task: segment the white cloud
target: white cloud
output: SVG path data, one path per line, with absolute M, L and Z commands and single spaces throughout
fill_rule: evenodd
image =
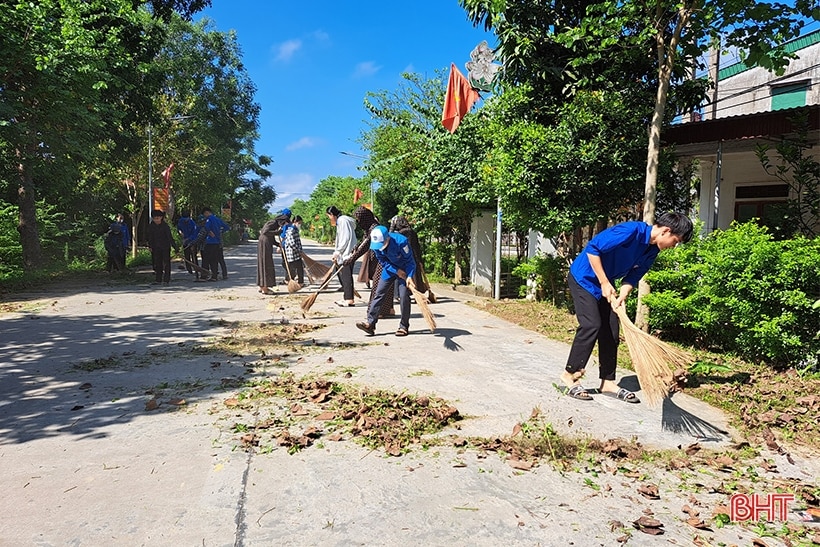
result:
M 278 211 L 285 207 L 291 206 L 296 199 L 299 199 L 307 201 L 318 183 L 317 179 L 312 174 L 306 173 L 290 173 L 292 174 L 276 175 L 272 176 L 266 181 L 269 186 L 273 187 L 277 195 L 277 199 L 269 208 L 270 211 Z
M 325 32 L 320 30 L 316 30 L 309 35 L 317 42 L 324 43 L 330 42 L 330 38 L 329 34 Z
M 298 150 L 304 148 L 311 148 L 317 145 L 319 141 L 311 137 L 303 137 L 298 140 L 287 145 L 285 148 L 286 151 L 293 151 Z
M 288 40 L 274 47 L 276 53 L 274 61 L 279 61 L 286 62 L 290 61 L 294 54 L 302 48 L 302 41 L 297 39 L 291 39 L 293 40 Z
M 363 62 L 356 65 L 353 75 L 354 78 L 362 78 L 366 77 L 371 76 L 377 73 L 382 67 L 377 65 L 372 61 L 366 61 L 368 62 Z

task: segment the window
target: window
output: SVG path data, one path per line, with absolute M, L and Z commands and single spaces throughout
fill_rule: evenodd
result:
M 807 80 L 805 81 L 788 83 L 783 85 L 771 85 L 771 110 L 777 110 L 798 107 L 806 105 L 806 100 L 807 90 L 811 82 Z
M 789 186 L 785 184 L 765 184 L 761 185 L 735 186 L 735 207 L 734 220 L 741 222 L 746 222 L 754 218 L 758 219 L 759 224 L 771 227 L 779 226 L 782 222 L 783 213 L 789 194 Z

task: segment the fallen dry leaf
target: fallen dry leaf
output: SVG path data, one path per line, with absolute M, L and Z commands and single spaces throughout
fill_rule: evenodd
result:
M 633 526 L 642 532 L 651 535 L 660 535 L 664 533 L 662 529 L 663 525 L 659 520 L 646 516 L 641 516 L 640 518 L 633 522 Z
M 701 447 L 698 442 L 690 445 L 684 450 L 686 454 L 690 456 L 696 454 L 700 449 L 701 451 Z
M 624 527 L 623 523 L 617 520 L 611 520 L 608 522 L 609 528 L 610 526 L 610 531 L 614 532 L 615 530 L 620 529 Z
M 317 418 L 315 419 L 322 421 L 326 421 L 335 419 L 336 415 L 334 412 L 328 411 L 326 412 L 321 413 L 315 417 Z
M 145 410 L 147 411 L 151 411 L 156 410 L 159 406 L 159 404 L 156 398 L 153 398 L 146 402 L 145 406 Z
M 92 386 L 92 384 L 87 382 L 79 386 L 79 389 L 82 390 L 87 390 L 91 388 Z
M 522 470 L 528 470 L 532 469 L 533 465 L 531 462 L 523 461 L 511 458 L 507 460 L 508 464 L 515 469 Z
M 181 406 L 182 406 L 186 404 L 186 400 L 182 398 L 173 398 L 168 401 L 170 405 Z
M 759 538 L 754 538 L 752 541 L 752 546 L 755 547 L 768 547 L 768 544 L 761 539 Z
M 686 520 L 687 524 L 697 529 L 709 530 L 709 526 L 701 519 L 693 517 Z
M 646 498 L 654 500 L 660 499 L 657 486 L 652 484 L 646 484 L 641 486 L 637 489 L 640 494 Z
M 235 407 L 239 405 L 239 403 L 238 399 L 234 398 L 229 398 L 224 401 L 225 406 L 229 407 Z
M 511 437 L 515 437 L 517 435 L 522 431 L 522 427 L 520 423 L 516 423 L 512 431 Z
M 684 505 L 681 509 L 682 512 L 686 513 L 691 517 L 695 517 L 699 516 L 699 511 L 696 510 L 692 508 L 688 505 Z

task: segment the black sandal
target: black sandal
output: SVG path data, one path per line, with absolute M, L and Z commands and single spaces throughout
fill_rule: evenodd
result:
M 566 389 L 565 392 L 566 394 L 575 399 L 588 401 L 592 400 L 592 398 L 588 391 L 582 386 L 580 384 L 576 384 L 571 387 Z

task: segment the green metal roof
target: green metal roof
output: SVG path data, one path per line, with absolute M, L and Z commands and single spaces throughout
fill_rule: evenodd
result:
M 817 30 L 789 42 L 785 44 L 785 48 L 788 53 L 793 53 L 799 50 L 806 48 L 815 44 L 820 43 L 820 30 Z M 748 65 L 742 61 L 728 66 L 719 70 L 718 76 L 718 80 L 722 80 L 736 75 L 750 69 L 755 67 Z

